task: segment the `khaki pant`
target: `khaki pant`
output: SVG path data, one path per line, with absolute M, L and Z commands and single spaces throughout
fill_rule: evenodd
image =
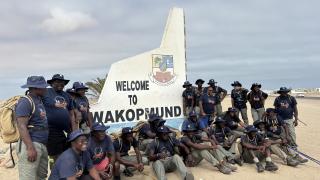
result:
M 196 163 L 197 164 L 198 164 L 204 159 L 210 163 L 214 166 L 217 166 L 219 163 L 220 162 L 216 159 L 215 158 L 208 150 L 194 150 L 196 149 L 192 150 L 192 155 Z
M 289 135 L 291 139 L 292 144 L 293 143 L 292 145 L 297 146 L 296 139 L 295 126 L 294 121 L 296 120 L 292 119 L 291 119 L 284 120 L 284 123 L 287 124 L 289 132 Z
M 249 163 L 254 163 L 254 160 L 252 159 L 257 158 L 261 161 L 265 159 L 266 157 L 262 152 L 253 150 L 249 150 L 246 148 L 244 148 L 243 151 L 242 155 L 244 162 Z
M 182 180 L 183 179 L 186 177 L 188 170 L 185 165 L 181 157 L 176 154 L 176 155 L 173 156 L 165 159 L 158 160 L 152 163 L 152 166 L 154 171 L 156 175 L 158 180 L 165 180 L 167 179 L 165 175 L 166 172 L 172 172 L 178 169 L 178 170 Z
M 246 125 L 249 125 L 249 122 L 247 112 L 247 108 L 244 108 L 240 109 L 236 108 L 237 110 L 237 116 L 239 117 L 240 112 L 241 114 L 241 116 L 243 120 Z
M 222 107 L 221 103 L 217 104 L 215 106 L 215 111 L 217 116 L 222 116 L 223 114 Z
M 28 161 L 28 158 L 26 146 L 22 141 L 17 143 L 17 153 L 19 160 L 18 162 L 19 180 L 45 180 L 47 176 L 48 170 L 48 153 L 45 145 L 42 144 L 37 142 L 33 142 L 33 146 L 35 147 L 37 153 L 37 157 L 36 161 L 32 162 Z
M 276 155 L 280 158 L 285 162 L 286 162 L 287 155 L 282 149 L 280 144 L 275 144 L 270 146 L 271 153 L 275 154 Z
M 140 140 L 139 150 L 143 152 L 145 153 L 143 154 L 148 154 L 149 148 L 148 149 L 149 143 L 150 145 L 153 140 L 154 139 L 152 139 L 142 139 L 144 140 Z
M 137 156 L 135 155 L 132 155 L 128 156 L 122 156 L 121 158 L 127 161 L 133 162 L 137 163 L 138 162 L 137 160 Z M 148 158 L 144 157 L 142 157 L 142 162 L 144 165 L 148 165 L 149 161 Z M 122 164 L 120 164 L 120 172 L 123 172 L 125 170 L 126 166 Z M 128 167 L 129 170 L 131 171 L 135 171 L 136 169 L 132 167 Z
M 262 117 L 265 112 L 265 108 L 261 108 L 257 109 L 251 108 L 252 117 L 254 122 L 258 120 L 262 120 Z
M 220 150 L 218 146 L 218 149 L 210 150 L 209 152 L 220 162 L 224 161 L 224 158 L 228 157 L 221 151 L 221 148 Z M 223 147 L 222 148 L 223 150 Z

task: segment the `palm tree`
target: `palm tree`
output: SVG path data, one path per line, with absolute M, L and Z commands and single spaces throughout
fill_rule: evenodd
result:
M 105 81 L 107 77 L 107 74 L 105 78 L 101 78 L 97 77 L 98 78 L 94 79 L 91 81 L 85 83 L 88 87 L 90 91 L 88 94 L 89 95 L 93 97 L 94 99 L 98 99 L 101 93 L 105 83 Z

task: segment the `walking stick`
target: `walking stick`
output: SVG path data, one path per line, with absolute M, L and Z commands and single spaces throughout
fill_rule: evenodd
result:
M 301 155 L 314 162 L 318 164 L 319 165 L 320 165 L 320 161 L 316 159 L 311 157 L 312 156 L 309 156 L 306 154 L 297 150 L 294 148 L 288 146 L 289 149 L 292 150 Z

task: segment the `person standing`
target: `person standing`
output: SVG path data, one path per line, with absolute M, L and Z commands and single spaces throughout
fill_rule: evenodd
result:
M 213 91 L 213 94 L 216 98 L 216 102 L 215 107 L 216 115 L 218 116 L 222 116 L 223 112 L 221 104 L 222 100 L 223 101 L 227 94 L 227 90 L 224 89 L 218 86 L 216 86 L 216 82 L 217 83 L 214 79 L 210 79 L 208 83 L 209 86 L 206 88 L 205 88 L 204 92 L 206 93 L 208 91 L 209 87 L 212 87 Z
M 74 82 L 73 85 L 73 87 L 77 95 L 76 96 L 74 100 L 77 110 L 80 111 L 82 116 L 80 121 L 79 122 L 79 127 L 83 130 L 85 134 L 89 134 L 92 127 L 93 121 L 93 115 L 91 111 L 90 113 L 90 108 L 89 101 L 85 94 L 86 92 L 89 88 L 84 85 L 83 83 L 79 82 Z
M 200 109 L 201 118 L 200 119 L 200 128 L 204 130 L 204 131 L 208 133 L 208 131 L 206 130 L 208 126 L 212 125 L 211 124 L 214 120 L 216 114 L 215 111 L 215 106 L 217 102 L 218 101 L 217 96 L 214 95 L 212 87 L 208 87 L 207 92 L 207 93 L 203 95 L 200 99 L 199 103 Z
M 274 106 L 278 114 L 282 119 L 283 121 L 287 126 L 287 130 L 289 145 L 297 147 L 296 138 L 295 128 L 298 124 L 298 119 L 299 121 L 298 114 L 297 102 L 294 97 L 289 95 L 290 90 L 285 87 L 281 87 L 280 90 L 276 91 L 281 95 L 276 98 L 274 102 Z
M 183 85 L 183 89 L 184 87 L 185 89 L 182 94 L 183 100 L 183 112 L 185 117 L 187 117 L 190 112 L 194 109 L 195 103 L 195 97 L 196 97 L 191 83 L 189 81 L 185 81 Z
M 247 95 L 249 91 L 247 89 L 243 88 L 242 89 L 242 84 L 238 81 L 233 81 L 235 82 L 230 85 L 234 87 L 234 88 L 231 92 L 231 99 L 232 107 L 237 109 L 237 115 L 238 117 L 240 112 L 241 114 L 241 116 L 245 124 L 248 125 L 249 123 L 247 113 L 247 104 L 246 106 L 247 100 Z
M 261 120 L 263 115 L 265 112 L 264 103 L 265 105 L 265 100 L 266 100 L 268 96 L 269 95 L 260 90 L 261 88 L 261 84 L 255 83 L 251 85 L 251 91 L 248 95 L 247 97 L 249 102 L 250 102 L 251 108 L 251 110 L 253 121 Z
M 203 84 L 205 81 L 201 79 L 197 79 L 195 83 L 197 87 L 194 87 L 195 95 L 195 108 L 194 108 L 196 112 L 198 117 L 199 117 L 200 111 L 199 103 L 200 99 L 203 94 L 204 90 Z
M 18 143 L 17 149 L 17 153 L 19 161 L 18 165 L 19 177 L 20 180 L 29 180 L 34 179 L 45 180 L 47 176 L 48 170 L 48 155 L 46 145 L 48 141 L 48 125 L 46 111 L 43 103 L 41 98 L 46 92 L 46 88 L 48 85 L 45 80 L 43 76 L 30 76 L 27 80 L 27 84 L 22 86 L 22 88 L 28 88 L 29 93 L 26 97 L 22 97 L 18 102 L 15 111 L 16 116 L 17 120 L 17 124 L 20 135 L 20 139 Z
M 74 113 L 73 109 L 74 109 L 73 102 L 70 95 L 63 91 L 64 87 L 68 84 L 69 80 L 66 80 L 63 75 L 59 74 L 54 74 L 52 79 L 47 81 L 48 84 L 50 84 L 51 88 L 48 88 L 47 92 L 42 99 L 47 113 L 48 122 L 49 130 L 49 134 L 47 147 L 49 156 L 55 161 L 61 153 L 67 149 L 67 138 L 65 134 L 72 131 L 72 129 L 76 129 L 76 125 Z

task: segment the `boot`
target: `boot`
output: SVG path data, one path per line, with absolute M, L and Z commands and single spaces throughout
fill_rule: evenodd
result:
M 278 169 L 278 167 L 272 162 L 266 162 L 265 170 L 270 171 L 277 171 Z
M 300 156 L 297 154 L 294 158 L 301 163 L 305 163 L 308 162 L 308 159 L 305 159 Z
M 286 160 L 287 165 L 290 166 L 295 167 L 301 163 L 293 158 L 289 157 L 287 157 Z
M 242 166 L 244 162 L 243 162 L 242 158 L 237 158 L 236 160 L 235 158 L 235 163 L 239 165 L 240 166 Z
M 264 172 L 264 168 L 262 164 L 259 162 L 257 163 L 256 164 L 258 173 L 260 173 Z
M 230 170 L 234 172 L 235 171 L 237 170 L 237 167 L 230 164 L 231 163 L 225 162 L 223 165 L 230 169 Z
M 224 174 L 229 174 L 233 171 L 232 170 L 221 164 L 220 163 L 217 167 L 220 172 Z

